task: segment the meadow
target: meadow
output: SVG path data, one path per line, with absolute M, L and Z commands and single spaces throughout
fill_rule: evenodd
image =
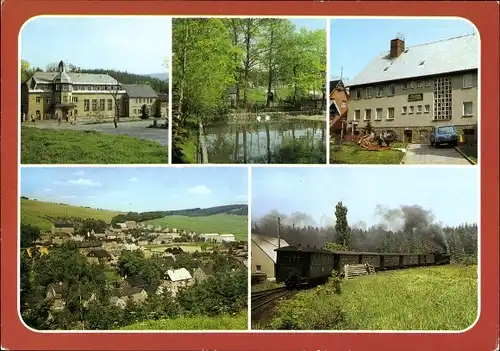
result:
M 472 325 L 476 319 L 478 306 L 477 281 L 477 265 L 448 265 L 435 267 L 415 268 L 378 273 L 341 282 L 341 293 L 337 294 L 334 290 L 335 279 L 331 279 L 327 284 L 310 290 L 298 292 L 293 298 L 278 303 L 276 314 L 267 327 L 258 328 L 273 329 L 327 330 L 335 329 L 342 330 L 463 330 Z
M 225 315 L 214 317 L 201 315 L 195 316 L 184 316 L 171 319 L 149 320 L 137 323 L 124 327 L 120 328 L 120 330 L 246 330 L 248 326 L 247 312 L 244 311 L 236 315 Z
M 168 153 L 166 147 L 154 142 L 139 139 L 123 135 L 108 135 L 92 131 L 55 130 L 23 127 L 21 133 L 21 163 L 26 164 L 131 164 L 136 163 L 141 164 L 168 163 Z
M 199 233 L 209 233 L 230 234 L 234 234 L 237 239 L 242 240 L 247 240 L 248 226 L 248 217 L 243 215 L 217 214 L 216 215 L 204 216 L 189 216 L 173 215 L 148 221 L 146 222 L 155 225 L 160 225 L 163 227 L 176 228 Z
M 109 223 L 113 217 L 120 213 L 120 212 L 111 211 L 107 210 L 93 209 L 86 207 L 73 206 L 64 204 L 37 201 L 35 200 L 21 199 L 21 221 L 24 223 L 39 227 L 42 230 L 50 230 L 53 222 L 45 217 L 68 217 L 91 218 L 102 220 Z
M 345 142 L 340 145 L 331 145 L 330 150 L 330 163 L 333 164 L 399 164 L 402 160 L 404 156 L 404 153 L 398 150 L 391 150 L 373 151 L 363 150 L 356 142 Z M 395 143 L 390 146 L 396 148 L 404 147 L 403 143 Z

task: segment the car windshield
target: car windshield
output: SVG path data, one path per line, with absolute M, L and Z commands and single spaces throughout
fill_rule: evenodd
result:
M 445 127 L 439 127 L 438 129 L 438 133 L 441 134 L 450 134 L 455 132 L 455 128 L 452 126 L 447 126 Z

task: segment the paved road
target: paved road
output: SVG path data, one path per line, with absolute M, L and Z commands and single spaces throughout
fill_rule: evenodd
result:
M 446 146 L 436 148 L 426 144 L 410 144 L 403 160 L 403 164 L 437 164 L 460 165 L 470 165 L 470 163 L 457 151 L 452 147 Z
M 162 145 L 167 146 L 169 142 L 167 129 L 151 128 L 146 128 L 154 122 L 151 120 L 147 120 L 145 121 L 123 122 L 118 122 L 118 128 L 115 128 L 113 123 L 93 124 L 79 124 L 73 125 L 68 123 L 64 123 L 60 126 L 55 123 L 36 123 L 37 128 L 45 128 L 66 130 L 87 131 L 94 131 L 109 134 L 117 134 L 126 135 L 140 139 L 148 140 L 156 142 Z M 158 121 L 159 124 L 165 122 L 163 121 Z

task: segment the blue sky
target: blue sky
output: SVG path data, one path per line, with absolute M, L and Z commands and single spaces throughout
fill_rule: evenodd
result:
M 383 52 L 390 51 L 390 40 L 395 38 L 398 33 L 404 34 L 405 40 L 405 46 L 411 46 L 463 35 L 471 34 L 475 31 L 475 27 L 467 21 L 458 19 L 448 20 L 407 19 L 403 20 L 395 19 L 332 19 L 330 23 L 330 77 L 340 76 L 343 66 L 343 76 L 352 79 L 376 56 Z
M 233 204 L 246 204 L 248 197 L 247 169 L 240 167 L 187 167 L 183 168 L 171 167 L 119 167 L 89 167 L 85 168 L 63 167 L 21 168 L 21 195 L 43 201 L 58 202 L 75 205 L 122 211 L 134 211 L 138 212 L 156 210 L 186 209 L 199 207 L 204 208 L 213 206 Z
M 432 211 L 437 221 L 447 225 L 457 225 L 465 222 L 476 223 L 479 219 L 478 172 L 475 167 L 452 168 L 446 167 L 338 167 L 276 168 L 252 168 L 252 222 L 272 210 L 278 210 L 281 214 L 289 215 L 294 212 L 303 212 L 309 214 L 318 224 L 322 224 L 322 215 L 334 220 L 334 207 L 340 200 L 348 207 L 348 220 L 351 225 L 360 221 L 365 222 L 368 226 L 377 224 L 381 221 L 375 214 L 376 205 L 383 205 L 390 208 L 396 208 L 402 205 L 419 205 L 425 209 Z
M 44 69 L 48 64 L 64 60 L 81 67 L 90 69 L 94 68 L 115 69 L 139 74 L 160 73 L 168 73 L 165 63 L 171 52 L 171 20 L 167 17 L 156 16 L 120 17 L 78 17 L 38 17 L 26 23 L 20 34 L 21 44 L 21 57 L 29 62 L 31 67 L 38 66 Z
M 296 25 L 296 29 L 305 28 L 309 30 L 314 30 L 321 29 L 326 30 L 327 23 L 326 19 L 318 19 L 300 18 L 293 19 L 295 18 L 290 18 L 291 22 Z

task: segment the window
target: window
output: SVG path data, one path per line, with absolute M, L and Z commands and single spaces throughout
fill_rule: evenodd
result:
M 92 111 L 97 111 L 98 107 L 98 100 L 96 99 L 92 99 Z
M 415 88 L 415 82 L 412 81 L 410 84 L 411 89 Z
M 395 93 L 396 89 L 395 84 L 391 84 L 389 87 L 389 92 L 390 90 L 389 95 L 391 96 L 395 95 Z
M 104 111 L 105 109 L 105 101 L 106 103 L 105 99 L 100 99 L 100 102 L 99 107 L 100 111 Z
M 40 103 L 40 99 L 42 99 L 40 97 L 36 97 L 36 103 Z
M 74 112 L 74 116 L 76 117 L 78 113 L 78 110 L 75 109 Z
M 371 118 L 371 109 L 366 109 L 365 112 L 364 120 L 370 120 Z
M 387 115 L 386 119 L 389 120 L 393 120 L 394 118 L 394 113 L 395 111 L 393 107 L 391 107 L 387 109 Z
M 366 90 L 366 98 L 371 98 L 372 96 L 372 89 L 371 87 L 367 87 Z
M 60 85 L 58 84 L 56 84 L 56 91 L 60 91 Z
M 261 272 L 261 265 L 256 265 L 256 272 Z
M 420 80 L 417 84 L 417 88 L 418 86 L 419 88 L 423 86 L 422 80 L 421 82 Z
M 92 90 L 92 86 L 87 86 L 87 90 L 90 91 Z
M 89 111 L 90 109 L 90 100 L 88 99 L 84 99 L 84 111 Z
M 69 90 L 68 85 L 64 84 L 62 86 L 62 91 L 68 91 Z
M 136 113 L 137 115 L 137 110 L 135 108 L 133 111 L 134 116 Z
M 417 105 L 417 114 L 421 114 L 422 112 L 422 105 Z
M 361 97 L 361 90 L 359 89 L 357 89 L 355 94 L 355 98 L 358 99 L 362 98 Z
M 473 103 L 471 102 L 464 102 L 463 105 L 463 116 L 472 116 L 473 114 Z
M 463 88 L 472 88 L 473 86 L 473 79 L 472 74 L 467 74 L 463 76 Z
M 413 114 L 414 112 L 415 107 L 414 106 L 410 106 L 409 109 L 409 114 Z
M 139 99 L 136 98 L 135 101 L 137 103 L 139 103 Z
M 56 96 L 56 103 L 60 103 L 60 96 Z
M 113 108 L 113 103 L 112 99 L 109 99 L 107 100 L 108 110 L 112 110 Z
M 379 88 L 378 86 L 377 97 L 382 97 L 384 93 L 384 89 L 381 85 Z
M 427 87 L 431 86 L 431 81 L 430 80 L 426 80 L 425 82 L 425 86 Z
M 356 120 L 360 120 L 360 110 L 355 110 L 354 113 L 354 118 L 352 119 Z
M 50 104 L 51 103 L 51 99 L 52 98 L 48 97 L 46 99 L 46 104 Z
M 424 113 L 429 113 L 430 111 L 430 105 L 426 104 L 428 105 L 424 105 Z
M 68 96 L 66 95 L 64 96 L 63 97 L 63 101 L 64 103 L 68 103 Z
M 72 102 L 74 103 L 78 103 L 78 97 L 72 97 Z
M 375 120 L 381 120 L 382 118 L 382 114 L 383 110 L 382 108 L 378 108 L 377 107 L 376 112 Z
M 70 91 L 74 90 L 72 89 L 72 85 L 69 85 L 68 87 L 69 91 Z
M 409 83 L 404 83 L 403 86 L 404 91 L 405 90 L 409 88 Z
M 402 109 L 402 114 L 406 114 L 407 112 L 407 106 L 403 106 Z
M 40 110 L 36 110 L 36 114 L 37 118 L 40 118 L 41 115 Z

